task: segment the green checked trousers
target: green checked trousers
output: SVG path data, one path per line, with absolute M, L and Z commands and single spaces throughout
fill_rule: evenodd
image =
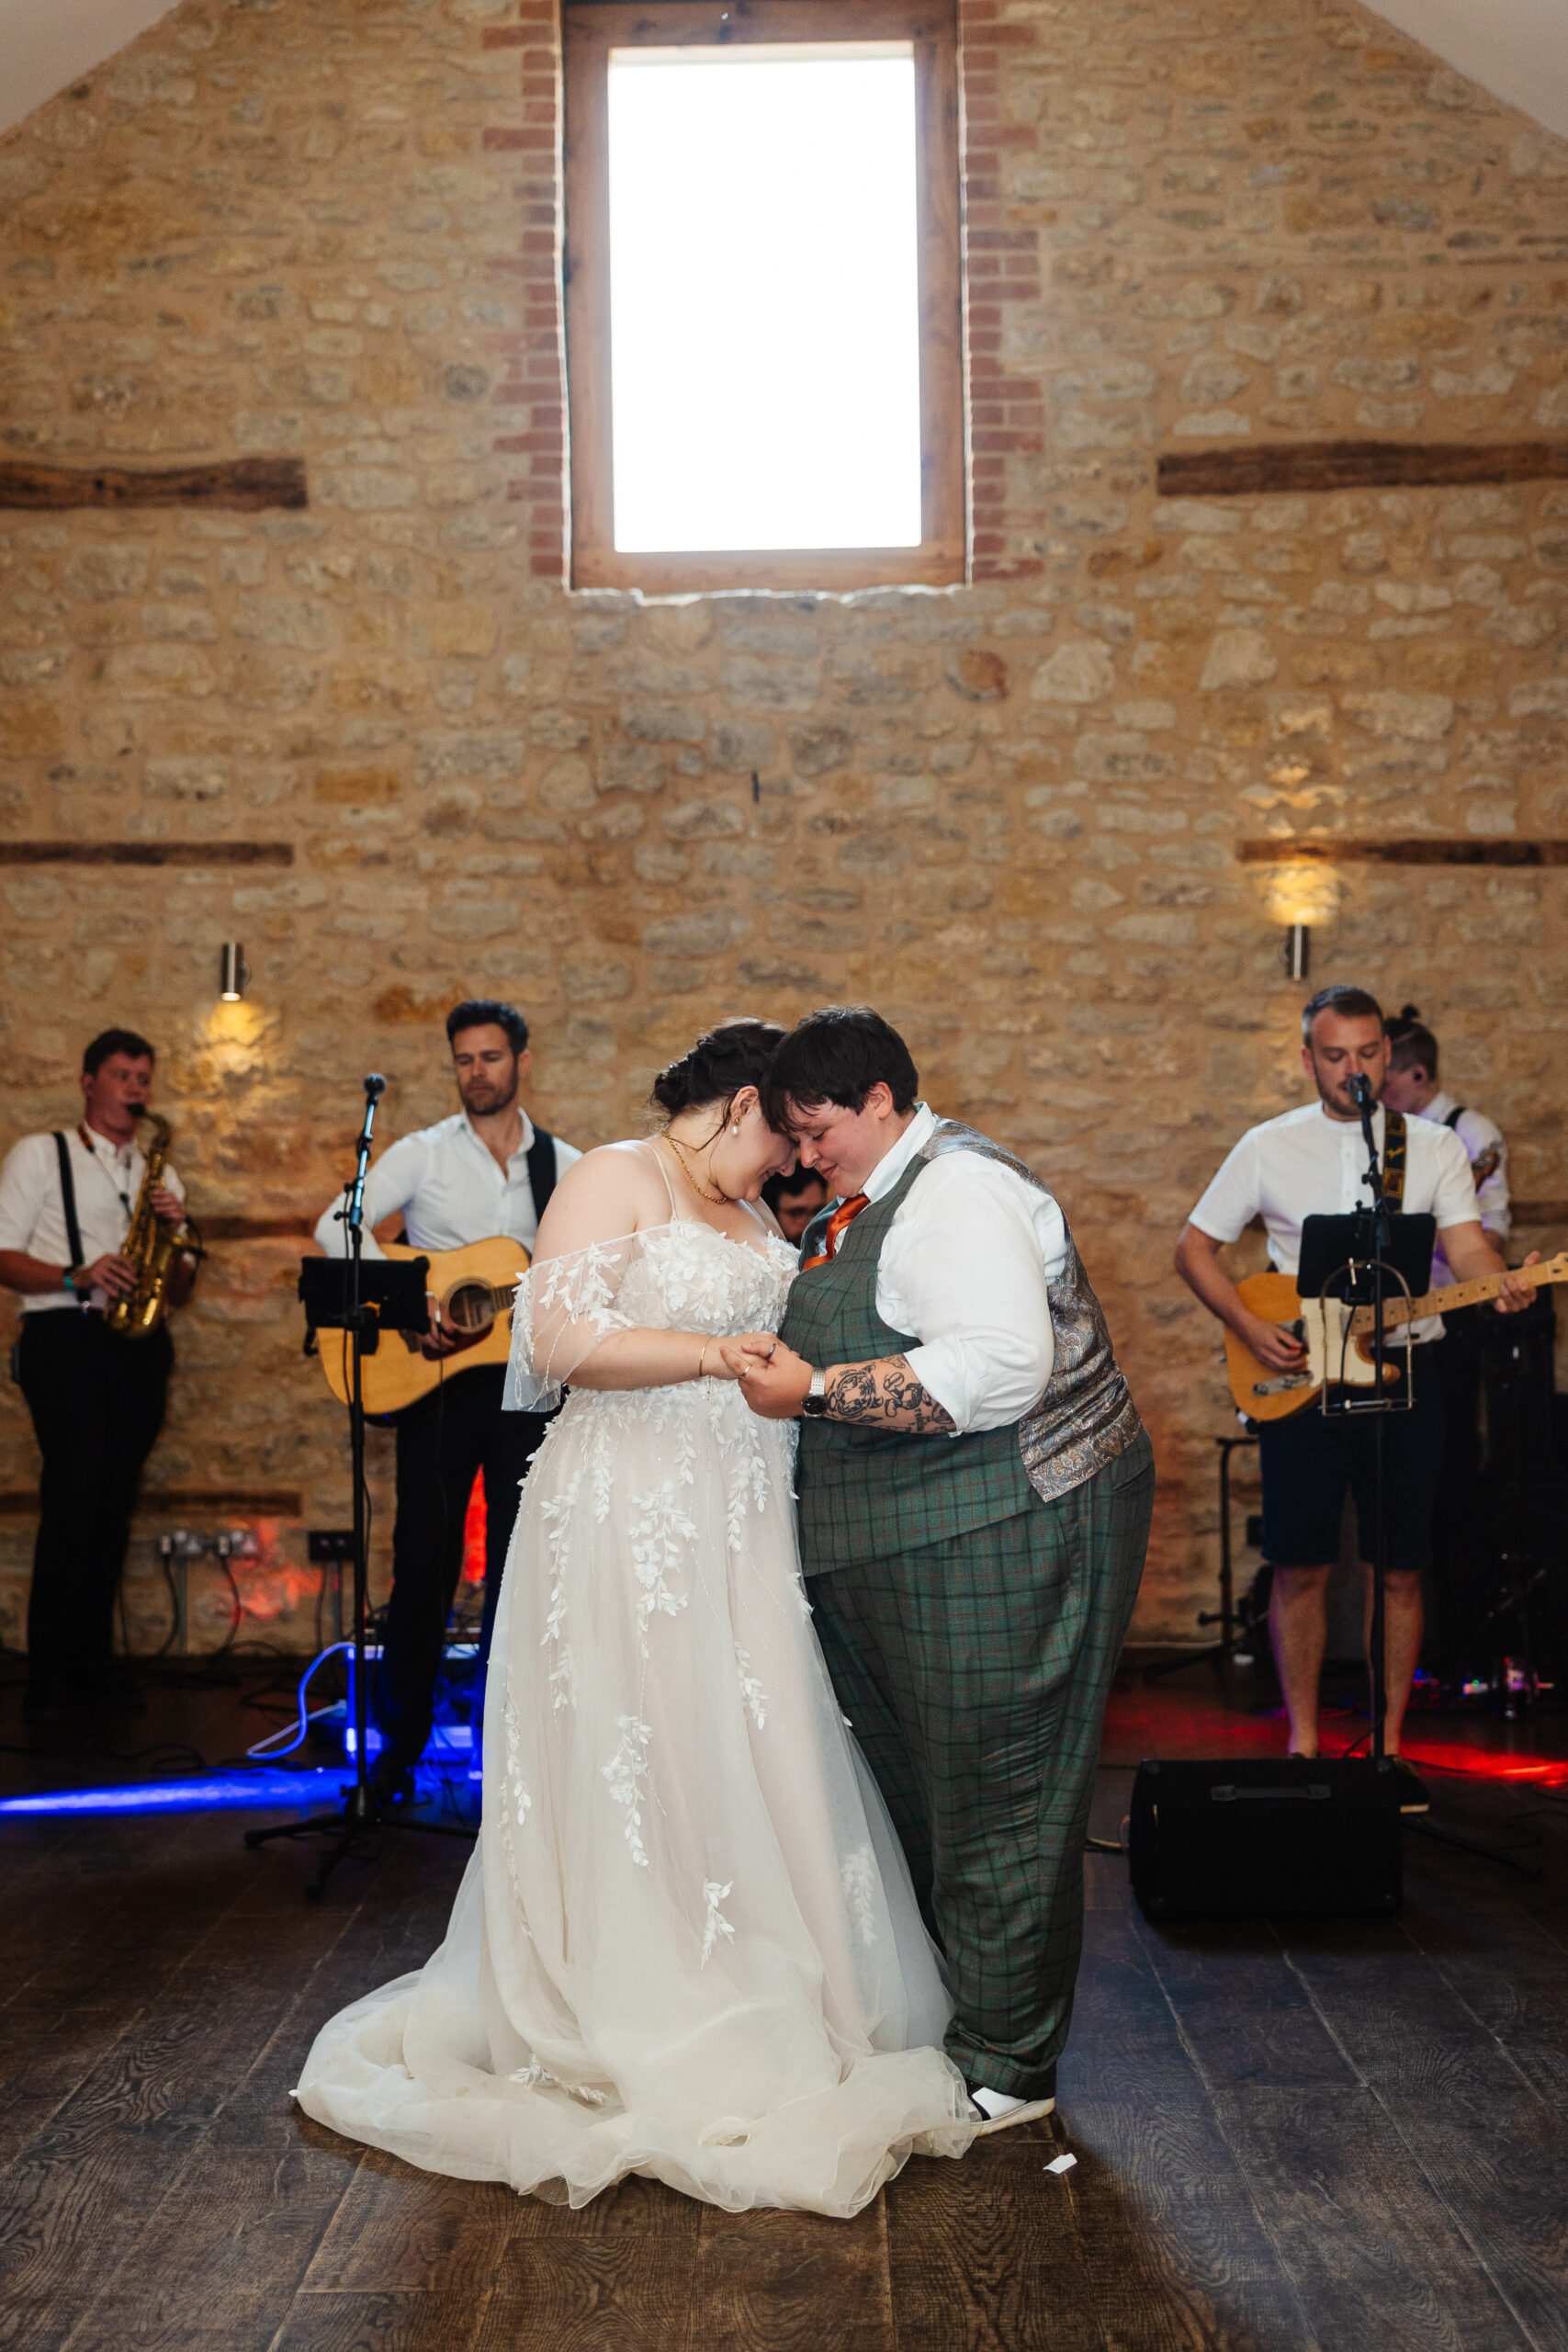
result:
M 1149 1438 L 1142 1430 L 1123 1453 L 1061 1497 L 960 1534 L 814 1577 L 810 1586 L 816 1625 L 836 1690 L 892 1813 L 922 1905 L 943 1947 L 956 2011 L 945 2046 L 968 2079 L 1031 2098 L 1054 2093 L 1056 2060 L 1066 2040 L 1083 1934 L 1083 1852 L 1105 1702 L 1136 1597 L 1149 1531 L 1156 1477 Z

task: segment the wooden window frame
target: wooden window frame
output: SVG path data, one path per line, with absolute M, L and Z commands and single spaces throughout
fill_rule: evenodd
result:
M 944 586 L 966 578 L 965 470 L 960 232 L 958 100 L 955 0 L 567 0 L 561 10 L 565 83 L 566 318 L 571 490 L 570 586 L 676 594 L 736 588 L 841 591 L 905 584 Z M 882 40 L 912 42 L 916 73 L 922 532 L 919 548 L 726 552 L 619 553 L 614 542 L 611 408 L 607 78 L 611 50 L 747 42 L 850 43 Z

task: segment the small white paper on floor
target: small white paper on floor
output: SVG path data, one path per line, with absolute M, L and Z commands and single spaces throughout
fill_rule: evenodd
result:
M 1077 2165 L 1077 2158 L 1070 2153 L 1065 2153 L 1044 2167 L 1049 2173 L 1063 2174 Z

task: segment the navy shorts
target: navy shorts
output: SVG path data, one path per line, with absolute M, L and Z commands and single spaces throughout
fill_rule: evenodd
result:
M 1384 1432 L 1384 1516 L 1389 1569 L 1419 1572 L 1431 1565 L 1433 1505 L 1443 1449 L 1444 1421 L 1441 1389 L 1434 1349 L 1421 1345 L 1413 1351 L 1416 1360 L 1416 1406 L 1408 1411 L 1327 1418 L 1314 1406 L 1290 1419 L 1259 1425 L 1259 1447 L 1263 1507 L 1262 1557 L 1279 1567 L 1318 1566 L 1337 1562 L 1347 1486 L 1356 1499 L 1359 1557 L 1370 1560 L 1373 1543 L 1374 1432 L 1380 1421 Z M 1396 1397 L 1404 1395 L 1404 1377 L 1389 1392 Z

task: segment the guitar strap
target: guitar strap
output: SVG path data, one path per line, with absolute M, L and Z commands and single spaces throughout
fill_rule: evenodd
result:
M 1457 1132 L 1459 1120 L 1464 1115 L 1466 1105 L 1457 1105 L 1445 1119 L 1443 1123 L 1449 1129 Z
M 57 1154 L 62 1200 L 72 1268 L 80 1267 L 84 1262 L 84 1250 L 79 1225 L 73 1176 L 66 1136 L 57 1130 L 53 1136 Z
M 1383 1159 L 1383 1182 L 1385 1201 L 1395 1213 L 1402 1211 L 1405 1186 L 1407 1138 L 1406 1122 L 1404 1114 L 1385 1109 L 1385 1131 Z
M 537 1217 L 541 1222 L 557 1181 L 555 1137 L 536 1126 L 526 1158 L 530 1188 Z

